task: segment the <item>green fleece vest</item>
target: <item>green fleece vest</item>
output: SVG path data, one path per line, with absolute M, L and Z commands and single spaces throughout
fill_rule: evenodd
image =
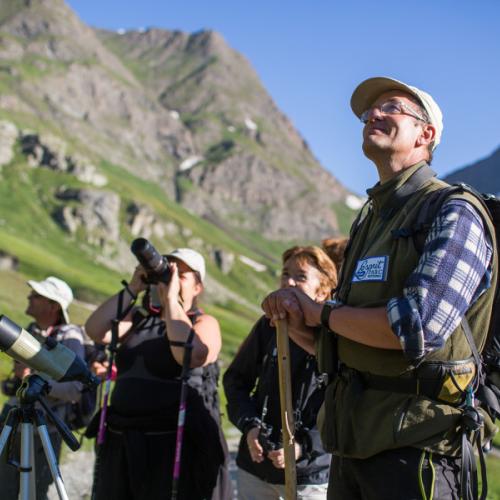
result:
M 366 458 L 388 449 L 411 446 L 443 454 L 456 454 L 460 449 L 459 435 L 457 429 L 461 411 L 452 406 L 432 400 L 424 396 L 404 394 L 366 388 L 357 377 L 353 377 L 349 373 L 334 378 L 326 390 L 325 402 L 318 419 L 323 441 L 327 450 L 338 455 L 356 458 Z M 400 207 L 389 216 L 395 192 L 407 183 L 410 176 L 426 164 L 420 162 L 387 182 L 368 191 L 371 201 L 353 237 L 344 265 L 337 299 L 349 306 L 364 308 L 385 306 L 390 298 L 401 296 L 406 280 L 416 267 L 421 255 L 416 249 L 412 238 L 393 238 L 393 230 L 413 227 L 419 213 L 420 206 L 428 194 L 447 185 L 435 178 L 429 179 Z M 338 359 L 346 366 L 363 373 L 394 377 L 411 376 L 412 367 L 402 351 L 373 348 L 338 336 Z M 466 314 L 479 350 L 483 348 L 487 333 L 497 277 L 497 256 L 495 251 L 491 286 L 473 305 Z M 427 356 L 425 361 L 439 361 L 463 360 L 471 357 L 471 350 L 460 325 L 441 348 Z M 468 200 L 482 215 L 490 233 L 494 239 L 493 227 L 480 202 L 471 195 L 466 194 L 457 196 Z M 326 341 L 318 345 L 318 360 L 328 360 L 332 355 L 330 342 Z M 489 434 L 496 429 L 487 416 L 486 427 Z

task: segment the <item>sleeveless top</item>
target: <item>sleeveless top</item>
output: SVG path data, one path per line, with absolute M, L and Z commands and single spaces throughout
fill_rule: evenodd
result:
M 166 324 L 159 316 L 148 316 L 135 326 L 119 346 L 116 356 L 116 364 L 118 373 L 111 399 L 111 405 L 116 412 L 123 416 L 137 417 L 170 414 L 175 418 L 178 413 L 181 384 L 180 379 L 182 368 L 173 357 L 165 330 Z M 189 387 L 203 397 L 204 406 L 209 410 L 211 415 L 219 422 L 219 403 L 217 390 L 218 366 L 216 362 L 203 367 L 191 369 L 188 383 Z M 193 323 L 200 313 L 198 310 L 192 318 Z

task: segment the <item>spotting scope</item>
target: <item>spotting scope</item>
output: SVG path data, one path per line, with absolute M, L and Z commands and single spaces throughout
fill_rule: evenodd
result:
M 4 352 L 16 360 L 25 364 L 30 368 L 37 371 L 40 375 L 60 382 L 71 381 L 79 381 L 89 387 L 97 387 L 101 380 L 91 373 L 85 361 L 78 356 L 72 351 L 51 337 L 47 337 L 43 345 L 35 337 L 4 315 L 0 315 L 0 351 Z

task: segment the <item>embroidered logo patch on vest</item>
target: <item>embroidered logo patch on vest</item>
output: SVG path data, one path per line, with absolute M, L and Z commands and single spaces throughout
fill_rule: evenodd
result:
M 371 257 L 357 261 L 356 271 L 354 272 L 352 281 L 353 283 L 371 281 L 386 281 L 387 277 L 389 257 L 387 256 L 379 256 L 375 257 Z

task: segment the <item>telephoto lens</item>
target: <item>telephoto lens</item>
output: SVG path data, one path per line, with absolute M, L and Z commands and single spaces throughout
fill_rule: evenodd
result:
M 168 283 L 170 279 L 170 271 L 168 265 L 168 259 L 159 253 L 155 248 L 147 239 L 141 238 L 136 238 L 131 245 L 131 250 L 139 262 L 143 267 L 147 274 L 146 283 L 151 284 L 156 284 L 160 282 Z

